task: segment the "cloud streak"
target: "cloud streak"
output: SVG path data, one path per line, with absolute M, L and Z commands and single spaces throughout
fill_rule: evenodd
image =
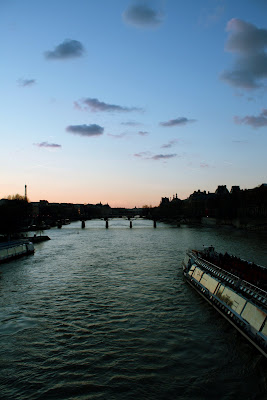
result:
M 82 110 L 90 110 L 94 112 L 132 112 L 136 111 L 140 112 L 144 110 L 142 108 L 132 107 L 127 107 L 113 104 L 109 104 L 102 101 L 100 101 L 96 98 L 85 98 L 87 99 L 82 99 L 77 102 L 74 102 L 75 107 Z
M 83 46 L 82 43 L 76 40 L 69 39 L 65 39 L 64 41 L 57 46 L 56 46 L 54 50 L 45 52 L 44 55 L 47 60 L 62 60 L 80 57 L 83 56 L 84 52 L 85 51 Z
M 127 121 L 125 122 L 121 122 L 121 125 L 129 126 L 133 126 L 132 127 L 143 125 L 141 123 L 133 121 Z
M 138 135 L 143 136 L 145 136 L 149 135 L 149 132 L 145 131 L 140 131 L 139 130 Z
M 122 133 L 120 134 L 109 134 L 107 135 L 115 139 L 121 139 L 125 137 L 126 136 L 128 135 L 126 133 Z
M 240 144 L 246 144 L 249 142 L 246 140 L 232 140 L 233 143 Z
M 151 159 L 154 160 L 164 160 L 172 158 L 177 157 L 177 154 L 159 154 L 152 156 Z
M 134 157 L 138 158 L 149 159 L 151 158 L 151 152 L 147 151 L 146 152 L 142 152 L 136 153 L 135 152 Z
M 177 154 L 160 154 L 152 155 L 151 152 L 139 152 L 141 153 L 136 153 L 135 152 L 134 157 L 147 160 L 152 160 L 156 161 L 165 160 L 165 161 L 169 159 L 177 157 Z
M 40 148 L 44 148 L 55 149 L 63 147 L 59 144 L 53 143 L 44 142 L 40 142 L 42 143 L 34 143 L 34 145 Z
M 75 135 L 83 136 L 84 137 L 88 137 L 99 136 L 103 134 L 104 130 L 104 128 L 96 124 L 94 124 L 88 125 L 84 124 L 82 125 L 71 125 L 66 127 L 66 131 Z
M 123 15 L 123 19 L 126 23 L 134 26 L 138 28 L 155 28 L 159 26 L 163 22 L 164 18 L 164 14 L 161 12 L 154 9 L 144 3 L 142 4 L 136 4 L 131 6 L 124 11 Z
M 253 89 L 263 87 L 263 79 L 267 78 L 267 53 L 264 51 L 267 46 L 267 30 L 258 28 L 254 25 L 239 19 L 235 18 L 229 21 L 226 29 L 229 33 L 229 36 L 225 46 L 225 50 L 232 53 L 236 56 L 235 62 L 232 69 L 224 71 L 221 75 L 221 79 L 232 86 L 247 89 Z
M 36 84 L 36 80 L 34 79 L 20 79 L 17 81 L 19 86 L 22 87 L 28 87 L 33 85 Z
M 176 145 L 179 141 L 178 139 L 174 139 L 170 141 L 166 144 L 164 144 L 160 147 L 163 148 L 171 148 Z
M 160 122 L 159 124 L 160 126 L 169 127 L 179 126 L 183 126 L 196 121 L 197 120 L 191 119 L 189 119 L 185 117 L 177 117 L 179 118 L 169 120 L 169 121 L 164 122 Z
M 254 128 L 259 128 L 267 126 L 267 109 L 263 109 L 261 113 L 257 116 L 246 116 L 241 118 L 237 116 L 234 117 L 234 120 L 236 124 L 243 124 L 248 125 Z

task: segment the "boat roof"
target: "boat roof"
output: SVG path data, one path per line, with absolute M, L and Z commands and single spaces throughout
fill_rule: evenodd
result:
M 14 247 L 25 244 L 29 244 L 27 243 L 31 242 L 27 239 L 23 239 L 19 240 L 15 240 L 6 242 L 1 242 L 0 245 L 0 250 L 2 249 Z

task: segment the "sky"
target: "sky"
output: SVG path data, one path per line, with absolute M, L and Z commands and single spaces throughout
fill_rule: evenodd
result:
M 1 124 L 0 199 L 18 193 L 23 195 L 26 183 L 29 201 L 47 200 L 51 203 L 108 204 L 112 207 L 158 206 L 162 197 L 170 197 L 177 194 L 180 199 L 185 199 L 196 190 L 215 192 L 218 185 L 239 185 L 241 189 L 253 188 L 267 181 L 267 85 L 267 0 L 45 0 L 0 0 L 0 47 L 1 51 L 0 98 Z

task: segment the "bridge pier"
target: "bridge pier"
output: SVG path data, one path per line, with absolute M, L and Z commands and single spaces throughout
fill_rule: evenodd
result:
M 130 219 L 130 228 L 132 228 L 132 221 Z

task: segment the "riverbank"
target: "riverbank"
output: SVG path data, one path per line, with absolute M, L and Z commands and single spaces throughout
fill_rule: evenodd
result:
M 38 243 L 43 242 L 51 239 L 49 238 L 51 237 L 45 236 L 47 235 L 42 236 L 38 236 L 35 235 L 30 237 L 25 237 L 29 240 L 34 243 Z
M 184 218 L 178 217 L 173 218 L 160 218 L 157 220 L 177 227 L 182 225 L 199 226 L 219 227 L 221 226 L 230 227 L 238 230 L 257 231 L 262 231 L 267 232 L 267 218 L 265 219 L 241 218 L 228 219 L 208 217 L 188 217 Z
M 267 219 L 261 218 L 263 219 L 245 218 L 238 218 L 230 219 L 216 218 L 202 217 L 201 220 L 201 224 L 207 226 L 230 226 L 238 229 L 247 230 L 259 231 L 259 230 L 263 231 L 267 231 Z

